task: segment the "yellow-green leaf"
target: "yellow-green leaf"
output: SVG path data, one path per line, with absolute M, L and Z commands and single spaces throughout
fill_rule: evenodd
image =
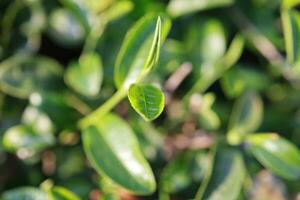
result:
M 247 134 L 252 132 L 256 130 L 260 125 L 262 120 L 263 114 L 263 104 L 261 98 L 256 93 L 252 92 L 247 92 L 239 99 L 238 99 L 233 109 L 230 120 L 228 133 L 227 138 L 229 143 L 233 145 L 238 144 L 243 140 L 246 135 Z
M 115 68 L 115 73 L 114 77 L 116 86 L 119 88 L 123 87 L 128 88 L 132 84 L 137 82 L 145 76 L 157 62 L 159 56 L 160 48 L 161 44 L 164 40 L 169 31 L 171 24 L 170 20 L 166 17 L 158 17 L 152 14 L 145 16 L 136 23 L 128 32 L 126 36 L 116 61 Z
M 142 85 L 135 84 L 131 85 L 128 91 L 128 98 L 132 107 L 147 121 L 149 121 L 153 120 L 159 116 L 163 110 L 164 106 L 164 94 L 157 88 L 153 86 L 149 85 Z
M 48 199 L 46 200 L 80 200 L 80 199 L 77 195 L 65 188 L 60 186 L 55 186 L 49 190 L 48 193 Z
M 188 14 L 193 13 L 197 11 L 209 9 L 219 7 L 227 6 L 233 3 L 235 1 L 233 0 L 171 0 L 167 8 L 167 10 L 170 15 L 174 17 L 177 17 Z
M 93 53 L 89 53 L 81 56 L 78 63 L 74 62 L 69 66 L 66 72 L 65 77 L 65 82 L 76 91 L 81 94 L 88 97 L 95 96 L 99 94 L 102 82 L 103 76 L 102 63 L 100 58 L 97 54 Z
M 299 47 L 300 35 L 300 16 L 299 11 L 297 11 L 292 9 L 290 10 L 286 10 L 282 11 L 282 18 L 284 35 L 286 50 L 287 55 L 289 63 L 292 65 L 300 64 L 300 51 Z

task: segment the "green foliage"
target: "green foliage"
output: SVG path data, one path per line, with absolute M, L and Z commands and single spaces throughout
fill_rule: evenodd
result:
M 292 179 L 297 180 L 300 176 L 300 152 L 297 147 L 296 147 L 291 143 L 285 139 L 273 133 L 267 134 L 255 134 L 247 136 L 247 141 L 250 145 L 250 149 L 254 156 L 265 166 L 276 174 L 277 174 L 288 179 Z
M 300 194 L 300 89 L 300 25 L 299 0 L 165 0 L 59 0 L 55 1 L 29 0 L 0 0 L 0 200 L 70 200 L 89 199 L 93 200 L 156 199 L 161 200 L 182 199 L 207 200 L 285 199 L 296 199 Z
M 126 122 L 115 115 L 111 114 L 107 114 L 95 126 L 91 126 L 85 129 L 83 135 L 84 148 L 87 155 L 92 164 L 99 174 L 103 174 L 111 178 L 113 181 L 129 190 L 138 194 L 151 194 L 155 189 L 155 181 L 151 169 L 149 165 L 143 156 L 139 148 L 138 142 L 133 132 Z
M 153 120 L 159 116 L 163 110 L 164 106 L 164 96 L 162 92 L 157 88 L 153 86 L 149 85 L 140 85 L 135 84 L 131 85 L 128 91 L 128 98 L 131 104 L 131 105 L 135 110 L 137 112 L 147 121 L 149 121 Z
M 244 179 L 245 175 L 245 167 L 243 161 L 242 156 L 238 150 L 232 149 L 228 149 L 224 150 L 217 150 L 216 154 L 212 161 L 213 163 L 213 168 L 208 171 L 207 177 L 209 177 L 208 182 L 202 185 L 195 199 L 213 199 L 218 200 L 225 199 L 232 200 L 237 199 L 240 193 Z
M 126 89 L 132 84 L 137 82 L 150 71 L 157 61 L 159 56 L 160 44 L 164 39 L 169 31 L 170 27 L 170 20 L 163 18 L 164 19 L 158 18 L 154 15 L 148 15 L 138 21 L 135 26 L 130 29 L 127 34 L 117 58 L 115 66 L 115 83 L 118 88 L 125 87 Z
M 4 200 L 16 200 L 20 199 L 33 200 L 42 200 L 46 199 L 46 193 L 43 191 L 39 189 L 37 189 L 33 187 L 20 187 L 22 188 L 18 188 L 7 191 L 3 193 L 2 198 Z
M 48 193 L 48 199 L 51 200 L 80 200 L 80 198 L 76 195 L 70 191 L 63 187 L 58 186 L 54 186 L 56 187 L 51 188 Z
M 94 54 L 87 54 L 81 56 L 78 63 L 72 63 L 69 67 L 65 74 L 65 79 L 66 83 L 76 91 L 81 94 L 87 96 L 94 96 L 98 94 L 99 94 L 101 85 L 102 83 L 103 76 L 102 63 L 98 55 Z

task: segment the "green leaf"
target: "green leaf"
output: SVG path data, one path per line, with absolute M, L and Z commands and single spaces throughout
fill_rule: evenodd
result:
M 97 54 L 93 53 L 89 53 L 81 56 L 78 63 L 72 63 L 68 68 L 65 75 L 65 82 L 76 91 L 82 95 L 90 97 L 95 96 L 99 94 L 102 82 L 103 76 L 102 63 L 100 58 Z
M 118 1 L 116 2 L 108 9 L 103 13 L 102 14 L 102 15 L 107 22 L 112 21 L 117 19 L 123 16 L 128 13 L 132 10 L 134 6 L 133 2 L 126 0 L 121 0 L 123 1 Z
M 298 11 L 294 10 L 286 10 L 282 11 L 282 18 L 284 37 L 285 41 L 286 51 L 289 63 L 293 65 L 298 64 L 300 64 L 300 51 L 299 47 L 300 33 L 300 15 Z
M 244 181 L 245 173 L 245 168 L 242 156 L 239 151 L 234 149 L 230 149 L 222 148 L 217 151 L 216 155 L 214 160 L 213 167 L 210 178 L 207 184 L 203 184 L 200 188 L 200 192 L 195 199 L 200 200 L 198 199 L 213 200 L 224 200 L 222 199 L 231 200 L 236 200 L 239 195 Z
M 282 5 L 284 9 L 289 9 L 300 4 L 300 0 L 282 0 Z
M 18 125 L 8 129 L 5 133 L 3 137 L 3 147 L 8 151 L 12 152 L 17 153 L 20 158 L 26 158 L 34 155 L 44 149 L 54 144 L 54 137 L 52 133 L 44 132 L 37 132 L 27 125 Z
M 34 92 L 38 91 L 49 90 L 53 90 L 57 89 L 60 85 L 63 71 L 62 68 L 56 61 L 46 57 L 15 56 L 5 61 L 0 64 L 0 84 L 1 90 L 10 95 L 21 98 L 26 98 Z
M 259 162 L 263 165 L 268 169 L 274 173 L 280 176 L 291 180 L 295 180 L 300 178 L 300 152 L 298 148 L 292 143 L 276 134 L 272 133 L 265 133 L 261 134 L 254 134 L 247 136 L 247 142 L 250 146 L 251 153 L 259 160 Z
M 84 27 L 77 21 L 75 16 L 68 10 L 60 8 L 58 8 L 51 12 L 50 16 L 49 17 L 49 22 L 48 33 L 52 40 L 60 45 L 67 47 L 73 47 L 79 45 L 83 40 L 86 33 Z
M 108 177 L 121 186 L 132 192 L 145 195 L 153 193 L 155 190 L 156 186 L 154 177 L 150 167 L 141 152 L 137 139 L 131 129 L 126 122 L 117 116 L 112 114 L 107 114 L 100 119 L 99 122 L 83 130 L 83 134 L 82 134 L 85 153 L 93 166 L 99 174 L 108 176 Z
M 46 200 L 80 200 L 80 198 L 72 192 L 63 187 L 58 186 L 54 186 L 56 187 L 51 188 L 48 193 L 48 199 Z
M 232 112 L 229 125 L 227 137 L 228 142 L 233 145 L 240 144 L 245 136 L 245 135 L 254 131 L 260 126 L 262 120 L 263 114 L 263 104 L 261 99 L 256 93 L 252 92 L 247 92 L 239 99 L 238 99 L 232 111 Z
M 243 65 L 239 65 L 231 69 L 224 74 L 221 79 L 221 85 L 223 90 L 225 94 L 228 98 L 235 98 L 239 96 L 244 92 L 247 90 L 262 91 L 269 88 L 269 87 L 271 83 L 270 78 L 264 73 L 257 70 L 254 70 L 250 68 L 251 66 L 248 67 Z
M 159 57 L 160 47 L 162 43 L 166 37 L 169 31 L 171 24 L 170 20 L 165 17 L 161 18 L 154 15 L 146 15 L 135 24 L 128 32 L 125 38 L 122 46 L 117 58 L 115 66 L 115 73 L 114 77 L 116 86 L 119 88 L 123 87 L 127 89 L 130 85 L 137 82 L 143 78 L 151 69 L 156 63 Z
M 135 84 L 131 85 L 128 91 L 128 98 L 132 107 L 147 121 L 150 121 L 155 119 L 160 115 L 163 110 L 164 106 L 164 94 L 157 88 L 153 86 L 149 85 L 142 85 Z
M 188 151 L 178 156 L 173 160 L 169 162 L 163 170 L 160 178 L 160 182 L 161 190 L 168 193 L 176 193 L 181 191 L 193 183 L 199 182 L 203 179 L 207 169 L 208 165 L 207 158 L 206 154 L 202 151 Z
M 1 198 L 1 200 L 43 200 L 47 199 L 46 197 L 46 193 L 39 189 L 32 187 L 22 187 L 14 189 L 4 192 Z
M 226 6 L 230 5 L 235 1 L 233 0 L 171 0 L 168 5 L 167 10 L 169 14 L 173 17 L 177 17 L 188 14 L 193 13 L 197 11 L 199 11 L 213 8 Z
M 206 93 L 206 94 L 201 97 L 202 96 L 198 96 L 201 98 L 201 105 L 199 109 L 199 120 L 201 127 L 202 127 L 207 130 L 215 130 L 219 128 L 220 126 L 220 121 L 219 117 L 216 112 L 212 109 L 212 105 L 214 104 L 216 96 L 212 93 Z M 196 95 L 198 94 L 193 94 Z M 192 97 L 193 99 L 193 96 Z
M 30 95 L 29 99 L 31 104 L 48 115 L 58 129 L 74 128 L 76 122 L 80 116 L 78 112 L 72 107 L 68 104 L 70 103 L 68 99 L 66 94 L 62 93 L 56 93 L 48 92 L 42 93 L 36 92 L 31 95 Z M 62 114 L 57 114 L 60 113 Z

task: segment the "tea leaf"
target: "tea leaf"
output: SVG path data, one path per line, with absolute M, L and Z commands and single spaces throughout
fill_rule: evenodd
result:
M 48 200 L 80 200 L 80 198 L 72 192 L 63 187 L 58 186 L 54 186 L 56 187 L 51 188 L 48 193 Z
M 30 157 L 49 146 L 54 144 L 54 137 L 52 133 L 46 132 L 37 132 L 29 126 L 25 125 L 20 125 L 9 128 L 6 132 L 3 137 L 3 147 L 8 151 L 21 154 L 24 153 L 24 156 L 20 156 L 23 158 L 24 157 Z
M 223 148 L 218 150 L 214 160 L 213 168 L 210 179 L 207 185 L 200 186 L 206 188 L 202 188 L 203 193 L 198 195 L 195 199 L 218 200 L 226 199 L 227 200 L 236 200 L 241 190 L 243 183 L 245 175 L 245 168 L 242 156 L 238 150 L 232 149 L 225 149 Z M 197 197 L 202 196 L 199 198 Z
M 247 92 L 240 98 L 234 106 L 231 116 L 230 120 L 229 129 L 227 137 L 229 143 L 233 145 L 235 144 L 239 144 L 241 142 L 245 135 L 254 131 L 258 128 L 262 120 L 263 110 L 263 106 L 261 98 L 256 94 L 252 92 Z
M 250 145 L 250 149 L 252 153 L 259 161 L 263 165 L 268 169 L 274 173 L 280 176 L 291 180 L 295 180 L 300 178 L 300 152 L 298 148 L 292 143 L 276 134 L 272 133 L 265 133 L 261 134 L 254 134 L 247 136 L 246 142 Z
M 85 96 L 91 97 L 96 95 L 99 94 L 102 82 L 103 76 L 102 63 L 100 58 L 97 54 L 93 53 L 89 53 L 91 54 L 82 55 L 79 59 L 79 63 L 72 63 L 67 70 L 65 76 L 65 82 L 76 91 L 81 94 Z
M 287 55 L 289 63 L 293 65 L 298 64 L 300 64 L 300 52 L 299 48 L 300 32 L 300 15 L 298 11 L 294 10 L 286 10 L 282 12 L 282 18 L 284 35 L 286 50 Z
M 108 176 L 108 177 L 121 186 L 137 194 L 150 194 L 154 192 L 156 186 L 152 171 L 149 165 L 142 154 L 139 147 L 137 139 L 128 124 L 123 120 L 117 116 L 112 114 L 104 115 L 99 122 L 83 130 L 83 134 L 82 136 L 85 152 L 92 165 L 99 174 Z
M 116 86 L 119 88 L 123 87 L 128 88 L 132 84 L 138 82 L 142 77 L 146 75 L 156 63 L 158 59 L 161 45 L 169 31 L 171 24 L 170 20 L 166 17 L 158 18 L 154 15 L 147 15 L 139 20 L 128 32 L 126 36 L 120 51 L 117 58 L 115 66 L 115 75 L 114 77 Z
M 170 15 L 174 17 L 177 17 L 188 14 L 193 13 L 197 11 L 209 9 L 219 7 L 227 6 L 233 3 L 235 1 L 233 0 L 171 0 L 167 8 L 167 10 Z
M 282 1 L 282 5 L 284 9 L 289 9 L 300 4 L 300 1 L 298 0 L 282 0 L 281 3 Z
M 133 84 L 135 85 L 131 85 L 128 91 L 128 98 L 132 107 L 147 121 L 149 121 L 153 120 L 159 116 L 163 110 L 164 106 L 164 94 L 157 88 L 153 86 L 149 85 L 141 85 Z
M 23 199 L 30 200 L 45 200 L 46 198 L 46 193 L 39 189 L 32 187 L 22 187 L 10 190 L 9 190 L 3 193 L 3 194 L 1 197 L 2 200 L 19 200 Z
M 83 40 L 85 35 L 85 30 L 81 23 L 77 21 L 75 16 L 68 10 L 60 8 L 58 8 L 51 12 L 49 19 L 48 35 L 50 36 L 52 40 L 62 46 L 69 47 L 73 47 L 80 44 Z
M 63 69 L 55 60 L 45 57 L 37 57 L 19 56 L 15 56 L 1 63 L 0 74 L 0 86 L 3 91 L 8 94 L 17 97 L 22 98 L 26 98 L 34 92 L 48 89 L 49 90 L 55 90 L 60 86 Z

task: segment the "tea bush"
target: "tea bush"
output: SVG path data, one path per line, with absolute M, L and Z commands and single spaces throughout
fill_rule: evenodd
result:
M 207 199 L 222 200 L 265 199 L 280 200 L 300 198 L 300 23 L 299 0 L 98 0 L 0 0 L 0 161 L 0 199 L 5 200 L 78 200 L 82 199 L 99 200 L 134 200 L 151 199 L 168 200 Z

